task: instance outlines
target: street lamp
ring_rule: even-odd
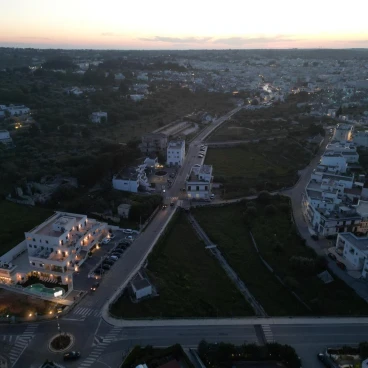
[[[61,335],[61,328],[59,323],[58,316],[56,316],[57,324],[57,328],[60,335]]]

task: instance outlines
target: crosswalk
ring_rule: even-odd
[[[94,348],[87,358],[83,360],[83,362],[77,367],[80,368],[87,368],[91,366],[97,360],[108,345],[113,342],[116,341],[118,336],[122,330],[122,327],[113,327],[110,331],[106,336],[102,337],[95,336],[93,345],[92,345]]]
[[[16,339],[20,336],[16,335],[0,335],[0,342],[7,344],[10,344],[8,345],[15,343]]]
[[[28,324],[28,325],[25,331],[14,340],[14,344],[10,350],[9,354],[8,355],[10,360],[11,366],[12,367],[14,366],[29,344],[31,340],[34,336],[37,328],[38,328],[38,324]]]
[[[74,309],[70,315],[86,317],[99,317],[102,315],[101,310],[97,310],[92,308],[82,307],[78,307]]]
[[[270,325],[263,325],[261,326],[267,343],[271,343],[275,342],[274,338]]]

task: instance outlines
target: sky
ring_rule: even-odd
[[[242,49],[265,48],[368,48],[368,29],[366,16],[368,8],[367,0],[351,0],[347,2],[332,0],[308,0],[303,2],[296,0],[188,0],[182,1],[166,0],[0,0],[0,46],[12,47],[107,49]]]

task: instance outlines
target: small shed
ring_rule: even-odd
[[[132,289],[136,299],[138,300],[144,297],[148,296],[152,294],[152,286],[148,280],[146,279],[138,279],[140,280],[135,280],[131,283]]]

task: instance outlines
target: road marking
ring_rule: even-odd
[[[10,360],[11,366],[12,367],[14,367],[17,362],[29,344],[35,334],[37,327],[38,329],[38,324],[29,324],[24,332],[19,337],[15,339],[15,342],[8,355]]]
[[[270,325],[263,325],[261,326],[267,343],[271,343],[275,342],[274,338]]]

